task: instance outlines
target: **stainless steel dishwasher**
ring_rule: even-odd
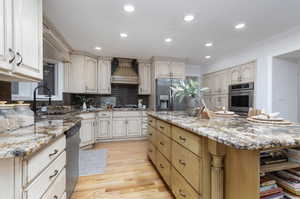
[[[75,188],[79,175],[79,152],[80,146],[79,148],[80,142],[80,136],[79,131],[81,127],[81,121],[74,126],[72,128],[65,132],[66,136],[66,183],[66,187],[67,199],[70,199],[73,192]]]

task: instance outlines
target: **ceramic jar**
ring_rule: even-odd
[[[34,114],[32,110],[30,108],[30,104],[15,104],[14,107],[14,109],[17,114],[17,122],[20,127],[24,127],[29,126],[34,124]]]

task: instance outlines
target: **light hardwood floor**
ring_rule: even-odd
[[[72,199],[174,199],[164,184],[147,158],[148,141],[127,141],[123,142],[118,142],[100,143],[95,146],[95,149],[108,149],[108,156],[106,172],[102,174],[84,177],[79,178],[75,191],[73,194]]]

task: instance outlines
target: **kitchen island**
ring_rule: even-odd
[[[244,119],[239,118],[231,119],[214,119],[208,120],[189,117],[186,114],[178,112],[148,112],[149,130],[150,139],[148,156],[166,183],[172,191],[176,198],[201,199],[260,199],[260,174],[268,172],[300,167],[300,163],[290,162],[265,166],[261,166],[260,161],[260,156],[261,152],[272,149],[281,148],[289,148],[299,146],[300,142],[300,125],[283,126],[265,125],[251,123]]]
[[[77,132],[80,127],[81,118],[71,115],[65,115],[67,116],[62,116],[58,119],[46,119],[35,122],[33,125],[11,131],[0,133],[0,185],[1,189],[0,194],[0,199],[24,199],[55,198],[60,199],[66,198],[66,141],[66,136],[72,136],[67,133],[74,133],[75,127]]]

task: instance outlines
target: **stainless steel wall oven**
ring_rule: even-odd
[[[252,82],[250,83],[238,84],[234,85],[230,85],[229,90],[229,110],[232,111],[236,112],[238,114],[242,115],[246,115],[251,107],[253,107],[254,103],[254,83]]]

